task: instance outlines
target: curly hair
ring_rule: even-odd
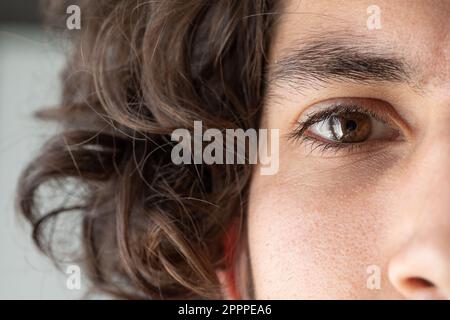
[[[175,128],[185,128],[192,131],[194,120],[202,120],[204,128],[258,128],[264,94],[268,48],[274,23],[274,1],[268,0],[187,0],[146,1],[142,0],[98,1],[81,1],[82,24],[80,31],[71,31],[72,45],[65,70],[62,74],[63,90],[60,105],[37,112],[38,117],[60,123],[61,131],[43,146],[40,152],[24,171],[18,185],[18,209],[33,226],[33,238],[40,250],[58,262],[55,248],[60,244],[52,235],[52,227],[60,217],[70,215],[80,217],[81,229],[80,260],[95,289],[120,298],[143,299],[222,298],[216,271],[225,265],[223,238],[230,223],[236,219],[243,225],[247,194],[252,168],[248,165],[173,164],[170,157],[173,144],[169,136]],[[45,189],[61,192],[68,185],[82,195],[48,209],[52,196]],[[60,25],[65,17],[65,2],[49,1],[46,7],[55,24]]]

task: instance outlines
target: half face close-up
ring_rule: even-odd
[[[280,129],[280,167],[276,175],[254,175],[252,179],[247,220],[249,261],[255,298],[340,299],[391,299],[450,298],[450,5],[449,1],[304,1],[287,0],[270,49],[268,91],[265,99],[262,127]],[[370,14],[376,14],[379,19],[377,27],[370,28]]]
[[[270,300],[233,306],[269,306],[273,300],[354,300],[450,299],[450,0],[46,0],[31,2],[0,0],[0,201],[6,214],[0,216],[0,297],[40,299],[57,297],[168,300]]]

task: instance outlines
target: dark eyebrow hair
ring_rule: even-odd
[[[389,49],[384,50],[380,45],[371,45],[365,40],[356,36],[351,37],[327,39],[327,37],[320,37],[314,40],[304,41],[299,45],[292,48],[281,58],[268,67],[268,83],[286,84],[298,88],[328,82],[333,80],[338,81],[370,84],[376,82],[406,83],[410,84],[412,71],[409,65],[404,60],[393,55]]]

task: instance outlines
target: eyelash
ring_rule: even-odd
[[[331,150],[337,152],[341,150],[344,150],[350,153],[353,153],[362,149],[370,144],[377,143],[375,142],[345,143],[321,141],[318,139],[308,136],[304,134],[308,128],[317,123],[331,118],[332,117],[348,112],[354,112],[365,114],[387,125],[393,126],[392,121],[381,115],[371,110],[358,105],[335,104],[324,110],[315,113],[308,117],[306,120],[297,122],[296,128],[293,131],[289,136],[289,139],[296,142],[300,142],[302,144],[310,142],[311,148],[311,152],[318,150],[322,153]]]

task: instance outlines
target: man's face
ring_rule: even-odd
[[[280,129],[279,171],[273,175],[260,175],[256,169],[251,188],[247,225],[250,263],[256,298],[361,298],[450,298],[450,0],[378,1],[283,0],[284,7],[271,46],[268,93],[265,103],[262,128]]]

